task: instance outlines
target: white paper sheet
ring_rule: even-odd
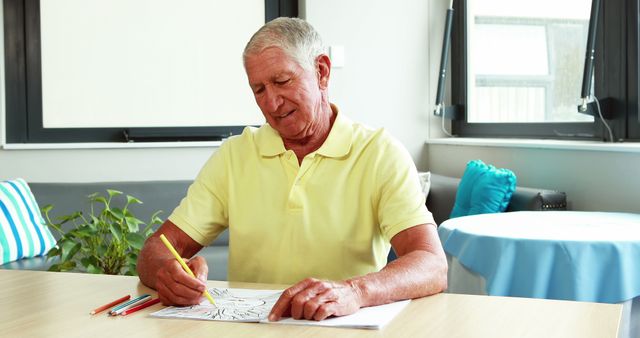
[[[212,288],[208,290],[216,302],[215,306],[205,300],[201,304],[187,307],[169,307],[151,314],[151,316],[161,318],[173,318],[203,320],[247,322],[257,322],[273,324],[304,325],[338,327],[368,329],[380,329],[388,323],[409,304],[409,300],[378,306],[363,308],[351,315],[326,319],[322,321],[296,320],[288,317],[276,322],[269,322],[267,316],[283,290],[266,290],[223,288]]]
[[[388,304],[370,307],[362,308],[355,313],[347,316],[329,318],[321,321],[299,320],[288,318],[282,319],[276,322],[269,322],[268,320],[260,321],[273,324],[305,325],[349,328],[370,329],[380,329],[387,324],[409,304],[410,300],[406,300]]]

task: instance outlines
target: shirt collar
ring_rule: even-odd
[[[326,157],[335,157],[335,158],[344,156],[349,153],[352,143],[353,132],[352,123],[347,117],[340,113],[338,107],[331,103],[331,108],[337,115],[331,130],[327,138],[321,147],[317,151],[317,153]]]
[[[352,123],[347,117],[340,113],[338,107],[331,103],[331,110],[336,113],[336,118],[329,134],[322,146],[315,152],[326,157],[341,157],[345,155],[349,152],[351,147],[353,134]],[[267,157],[276,156],[286,152],[282,139],[276,130],[267,123],[260,127],[257,133],[256,138],[260,154]]]
[[[257,146],[261,155],[267,157],[276,156],[285,152],[286,152],[283,142],[277,131],[271,127],[267,122],[259,128],[256,136]]]

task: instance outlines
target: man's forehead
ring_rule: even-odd
[[[268,52],[266,53],[259,53],[255,55],[248,55],[245,62],[247,73],[250,78],[255,77],[266,77],[273,78],[288,75],[295,73],[301,69],[301,66],[294,60],[285,53],[281,52]]]
[[[247,55],[247,58],[260,59],[269,59],[273,58],[285,60],[289,60],[291,59],[287,53],[280,47],[274,46],[266,47],[255,53]]]

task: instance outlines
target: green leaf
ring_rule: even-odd
[[[70,261],[74,256],[80,249],[81,247],[81,243],[74,243],[70,241],[65,243],[63,247],[61,259],[63,263],[62,262],[63,265]]]
[[[76,244],[73,240],[68,239],[65,237],[58,242],[58,245],[60,249],[61,255],[61,260],[64,261],[68,258],[68,254],[73,248]],[[69,235],[64,235],[67,236]]]
[[[103,274],[104,272],[103,270],[98,267],[94,265],[87,265],[87,272],[92,273],[99,274]]]
[[[158,217],[158,215],[162,213],[162,210],[158,210],[153,214],[152,215],[149,222],[143,230],[142,232],[146,237],[150,236],[153,232],[153,227],[154,225],[158,225],[163,223],[163,220]]]
[[[96,224],[96,225],[100,223],[100,219],[96,217],[96,216],[92,214],[93,215],[90,215],[91,224]]]
[[[159,224],[163,223],[163,221],[158,215],[164,212],[161,210],[159,210],[152,214],[150,223],[154,223]]]
[[[76,262],[74,261],[68,261],[61,263],[59,267],[61,269],[58,271],[69,271],[73,270],[76,266]]]
[[[93,198],[92,201],[96,202],[100,202],[104,204],[106,209],[109,209],[109,202],[102,196],[97,196]]]
[[[125,220],[128,227],[129,232],[138,232],[140,223],[141,224],[145,224],[142,221],[134,217],[126,217]]]
[[[80,211],[76,212],[75,212],[69,215],[65,215],[58,218],[59,222],[60,221],[59,225],[61,225],[74,220],[82,216],[82,212],[78,212]]]
[[[126,238],[130,245],[135,249],[140,250],[144,244],[145,238],[141,235],[137,233],[126,233]]]
[[[118,242],[122,242],[122,230],[116,224],[112,223],[108,225],[111,233],[116,240]]]
[[[106,255],[107,251],[107,246],[103,244],[102,244],[98,246],[97,251],[97,256],[102,257],[104,257]]]
[[[47,213],[51,211],[53,209],[53,205],[49,204],[40,209],[43,213]]]
[[[135,217],[135,216],[130,210],[125,208],[123,211],[125,218],[128,217]]]
[[[111,189],[107,189],[107,190],[109,197],[111,197],[123,194],[123,192],[116,190]]]
[[[58,247],[54,247],[48,251],[46,255],[47,258],[51,258],[60,255],[60,249]]]
[[[84,257],[86,258],[82,258],[80,261],[82,265],[83,266],[88,267],[86,266],[92,265],[92,261],[91,257]]]
[[[130,266],[131,265],[135,266],[137,263],[138,254],[133,252],[130,252],[127,256],[127,262]]]
[[[78,229],[78,230],[74,232],[79,238],[90,238],[96,235],[96,230],[91,228],[89,225],[83,225],[83,226]]]
[[[98,231],[98,229],[103,227],[103,225],[101,221],[96,217],[93,215],[90,216],[91,221],[88,225],[92,230],[97,231]]]
[[[112,216],[115,220],[120,221],[122,221],[125,217],[124,212],[119,208],[114,208],[110,210],[108,210],[108,214]]]
[[[104,273],[102,269],[99,266],[99,262],[94,255],[89,257],[86,257],[82,259],[81,260],[82,265],[84,266],[89,273],[100,274]]]
[[[69,271],[73,270],[76,266],[76,263],[73,261],[69,261],[57,264],[53,264],[48,270],[49,271],[53,271],[60,272]]]
[[[138,199],[137,198],[130,195],[127,195],[127,204],[135,203],[138,204],[143,204],[143,202]]]

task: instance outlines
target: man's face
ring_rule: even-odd
[[[288,56],[280,48],[270,47],[257,54],[245,57],[245,66],[250,86],[253,92],[257,103],[270,126],[276,130],[282,138],[290,140],[300,140],[312,134],[317,128],[322,100],[322,91],[317,72],[306,70]]]

